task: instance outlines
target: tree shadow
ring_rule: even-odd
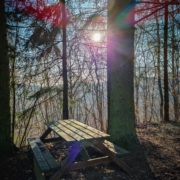
[[[168,140],[166,143],[167,143],[167,147],[162,146],[162,144],[160,144],[158,145],[149,141],[147,141],[142,144],[141,145],[145,154],[145,159],[146,157],[147,162],[150,166],[151,171],[154,175],[156,180],[157,179],[161,179],[166,180],[172,179],[170,180],[177,180],[180,176],[180,172],[179,159],[178,152],[175,152],[176,150],[172,148],[173,149],[167,148],[169,146],[170,148],[170,144],[168,146]]]
[[[177,127],[180,127],[180,122],[176,121],[174,121],[171,120],[166,122],[167,123]]]
[[[134,173],[135,174],[128,174],[124,171],[118,166],[114,163],[113,162],[106,164],[86,168],[74,171],[71,171],[66,174],[64,174],[62,178],[71,180],[73,179],[92,180],[119,180],[123,179],[132,180],[153,180],[157,179],[152,172],[146,157],[145,151],[146,149],[139,143],[141,142],[137,142],[135,146],[131,151],[131,153],[121,158],[127,165],[133,169]]]

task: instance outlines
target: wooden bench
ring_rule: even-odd
[[[118,156],[120,157],[126,155],[130,153],[130,152],[112,143],[106,140],[105,140],[103,144],[112,152]]]
[[[27,139],[30,146],[32,150],[34,157],[34,172],[38,180],[45,180],[45,176],[52,174],[55,171],[60,167],[48,150],[41,140],[39,139],[41,138],[29,138]]]
[[[110,142],[106,140],[103,142],[103,145],[111,151],[111,152],[119,157],[121,157],[129,154],[130,152],[118,146],[113,143]],[[94,149],[96,151],[103,155],[103,152],[95,146],[91,145],[90,147]]]

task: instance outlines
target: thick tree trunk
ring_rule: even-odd
[[[0,31],[1,29],[0,38],[0,158],[7,156],[12,152],[11,134],[11,130],[10,111],[10,107],[9,103],[10,99],[9,80],[9,63],[7,53],[8,48],[6,36],[7,36],[6,27],[6,17],[4,4],[4,0],[0,1]]]
[[[111,135],[110,140],[114,143],[128,149],[132,147],[134,143],[136,138],[135,127],[134,99],[133,77],[134,61],[134,5],[132,4],[132,0],[120,0],[111,1],[109,0],[108,9],[108,55],[107,59],[108,91],[108,133]]]

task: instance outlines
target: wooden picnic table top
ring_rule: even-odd
[[[45,122],[45,126],[46,125],[57,134],[61,137],[68,142],[85,141],[93,140],[98,139],[104,139],[110,136],[110,135],[100,131],[96,129],[82,123],[78,121],[71,119],[67,119],[69,120],[62,120],[50,122]]]

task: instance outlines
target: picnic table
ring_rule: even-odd
[[[110,135],[100,131],[87,125],[72,119],[67,120],[62,120],[50,122],[45,122],[45,124],[48,128],[42,135],[40,138],[29,138],[28,140],[30,145],[32,149],[36,149],[32,152],[35,154],[35,158],[41,168],[41,172],[51,171],[55,171],[54,175],[52,176],[51,180],[58,180],[66,171],[80,169],[86,167],[110,162],[114,161],[118,165],[124,170],[129,173],[133,172],[131,168],[122,161],[117,155],[123,155],[129,152],[121,148],[106,140]],[[51,153],[50,155],[47,149],[46,151],[42,142],[52,142],[57,140],[61,140],[61,139],[65,140],[71,148],[69,155],[62,161],[60,165],[55,162],[52,158]],[[102,152],[105,156],[101,157],[91,159],[86,149],[88,146],[92,146]],[[46,139],[51,131],[54,131],[58,137]],[[81,153],[83,157],[83,161],[74,162],[76,158],[79,153]],[[36,147],[38,142],[40,144],[40,148]],[[45,149],[42,151],[40,150]],[[47,165],[44,164],[47,163]]]

